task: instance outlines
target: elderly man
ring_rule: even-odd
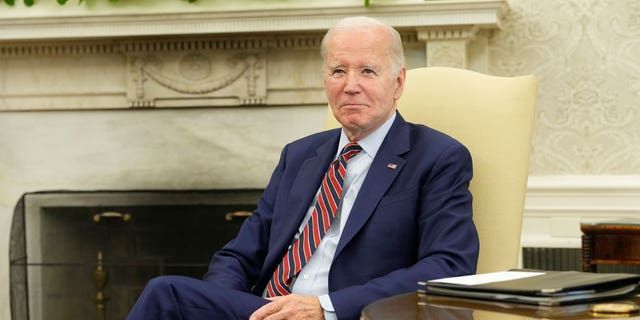
[[[343,127],[305,137],[286,146],[254,214],[245,221],[237,237],[213,256],[208,272],[202,280],[176,276],[163,276],[150,281],[128,317],[132,320],[143,319],[357,319],[363,307],[378,299],[416,290],[418,281],[474,273],[478,254],[478,238],[472,219],[472,197],[468,189],[472,174],[471,158],[466,148],[450,137],[427,127],[406,122],[396,110],[398,100],[402,94],[406,71],[401,40],[396,30],[374,19],[363,17],[342,19],[326,33],[322,43],[323,79],[326,92],[333,114]]]

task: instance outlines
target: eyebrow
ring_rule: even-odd
[[[360,65],[359,68],[364,69],[378,69],[378,67],[377,65],[365,64],[364,65]],[[343,64],[336,64],[328,66],[328,69],[333,70],[340,68],[344,68],[346,66]]]

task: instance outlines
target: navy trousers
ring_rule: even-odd
[[[128,320],[213,320],[248,319],[251,314],[269,301],[261,297],[245,292],[218,288],[214,284],[198,279],[181,276],[161,276],[150,280],[127,317]]]

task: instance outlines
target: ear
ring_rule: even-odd
[[[396,82],[396,86],[394,94],[394,100],[398,100],[401,96],[403,92],[406,76],[406,67],[402,67],[402,68],[399,73],[395,80]]]

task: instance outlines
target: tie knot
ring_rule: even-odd
[[[340,154],[340,157],[344,157],[347,162],[351,157],[352,157],[359,153],[362,149],[362,147],[356,142],[352,142],[344,146]]]

